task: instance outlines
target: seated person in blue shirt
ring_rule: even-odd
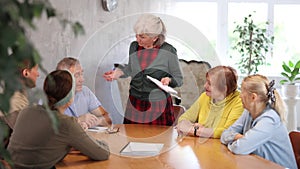
[[[274,87],[274,81],[269,82],[267,78],[264,76],[256,74],[257,75],[251,75],[245,78],[242,83],[240,96],[245,110],[240,118],[230,127],[221,134],[221,142],[227,145],[229,150],[236,154],[255,154],[280,165],[286,168],[293,169],[297,168],[292,146],[289,138],[287,129],[284,123],[285,111],[283,102],[279,94]]]
[[[61,60],[57,65],[56,70],[68,70],[74,75],[76,82],[76,87],[74,101],[66,110],[64,114],[71,116],[78,117],[78,119],[83,128],[89,127],[100,126],[111,126],[112,122],[110,117],[108,113],[102,106],[100,102],[94,94],[88,87],[83,85],[84,80],[83,75],[83,70],[81,65],[79,61],[75,58],[70,57],[66,57]]]

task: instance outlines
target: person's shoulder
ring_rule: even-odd
[[[266,110],[262,115],[262,117],[269,118],[273,119],[276,123],[277,122],[281,121],[279,114],[273,109],[271,108],[267,108]]]
[[[132,41],[134,42],[131,42],[129,50],[130,55],[131,54],[137,51],[138,47],[138,42],[136,41]]]
[[[11,100],[14,104],[14,102],[18,102],[20,105],[20,103],[24,104],[28,103],[26,104],[30,104],[27,102],[29,102],[27,96],[27,94],[25,90],[21,90],[23,91],[15,91],[11,98]]]
[[[240,93],[240,91],[236,90],[233,92],[232,93],[229,97],[228,100],[236,101],[237,102],[241,102]]]
[[[210,101],[210,97],[208,96],[207,96],[206,92],[205,92],[201,93],[201,94],[198,99],[200,99],[198,100],[202,102],[205,101]]]
[[[82,91],[92,91],[89,89],[90,88],[84,85],[82,85]]]
[[[23,109],[22,112],[46,112],[47,111],[43,105],[30,105],[32,106],[28,106]]]
[[[32,106],[28,106],[21,110],[18,116],[18,118],[25,119],[23,118],[28,119],[29,117],[29,119],[33,117],[36,117],[36,119],[47,118],[49,118],[49,112],[47,112],[51,110],[46,110],[46,108],[44,106],[40,105],[30,105]]]
[[[136,41],[132,41],[130,45],[130,46],[134,46],[137,47],[138,46],[138,42]]]
[[[65,115],[66,114],[57,113],[57,116],[60,121],[68,122],[73,123],[73,122],[77,122],[77,121],[76,117]]]
[[[271,124],[275,125],[279,125],[281,124],[281,120],[279,115],[278,114],[275,110],[271,108],[266,108],[268,109],[265,109],[264,113],[263,113],[258,117],[256,119],[257,121],[266,122],[268,121],[270,123],[271,121]]]
[[[240,95],[241,92],[238,90],[236,90],[232,93],[234,93],[234,95]]]
[[[83,85],[82,88],[83,89],[79,92],[76,92],[76,95],[91,95],[89,94],[93,93],[90,88],[86,87],[88,86]]]
[[[174,46],[167,42],[165,42],[161,45],[161,49],[167,50],[170,51],[176,52],[176,48]]]
[[[96,96],[91,89],[86,86],[83,85],[82,88],[83,89],[79,92],[77,92],[75,98],[76,102],[81,101],[93,100],[97,99],[98,100]]]
[[[60,127],[67,129],[72,129],[74,125],[77,125],[78,121],[77,123],[77,118],[72,116],[64,115],[66,114],[57,113],[57,116],[60,122]]]

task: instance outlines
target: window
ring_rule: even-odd
[[[170,39],[166,39],[169,41],[176,47],[178,52],[178,56],[180,59],[191,60],[206,60],[207,55],[202,52],[197,52],[197,50],[203,50],[205,49],[200,49],[208,43],[215,49],[217,38],[217,2],[198,2],[194,1],[190,2],[184,2],[178,1],[170,9],[169,14],[174,16],[180,19],[185,21],[187,25],[187,29],[181,30],[177,29],[176,31],[186,31],[195,39],[186,41],[184,38],[180,37],[176,34],[172,35]],[[191,26],[196,28],[198,32],[194,31]],[[203,34],[205,38],[202,38]],[[212,53],[211,51],[208,53]]]
[[[233,38],[234,22],[242,22],[244,17],[255,11],[254,15],[255,22],[263,22],[268,21],[270,22],[269,31],[272,32],[275,38],[273,52],[267,58],[267,65],[260,67],[259,73],[266,75],[278,76],[281,71],[281,65],[283,61],[287,61],[290,59],[293,61],[299,60],[300,56],[300,51],[298,46],[300,43],[300,22],[297,18],[300,14],[300,1],[296,0],[186,0],[175,0],[174,5],[169,9],[167,13],[182,19],[192,24],[193,25],[206,36],[209,42],[215,49],[222,64],[230,65],[237,68],[236,62],[237,58],[235,57],[230,58],[231,38]]]
[[[274,49],[274,58],[271,62],[272,66],[277,68],[281,67],[282,62],[285,61],[291,60],[294,62],[300,59],[300,22],[298,18],[299,15],[300,17],[300,4],[296,5],[296,4],[292,5],[278,4],[280,5],[275,5],[274,10],[274,32],[275,36]]]

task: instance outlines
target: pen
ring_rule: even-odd
[[[91,127],[89,128],[88,129],[98,130],[98,128],[96,127]]]

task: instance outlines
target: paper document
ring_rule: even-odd
[[[154,156],[159,154],[164,145],[165,144],[159,143],[153,143],[135,142],[129,142],[128,144],[124,146],[124,147],[120,152],[121,155],[134,156]]]
[[[149,79],[162,89],[167,92],[171,94],[176,94],[177,95],[178,94],[177,91],[170,87],[166,85],[164,85],[158,80],[152,77],[147,75],[148,80]]]

